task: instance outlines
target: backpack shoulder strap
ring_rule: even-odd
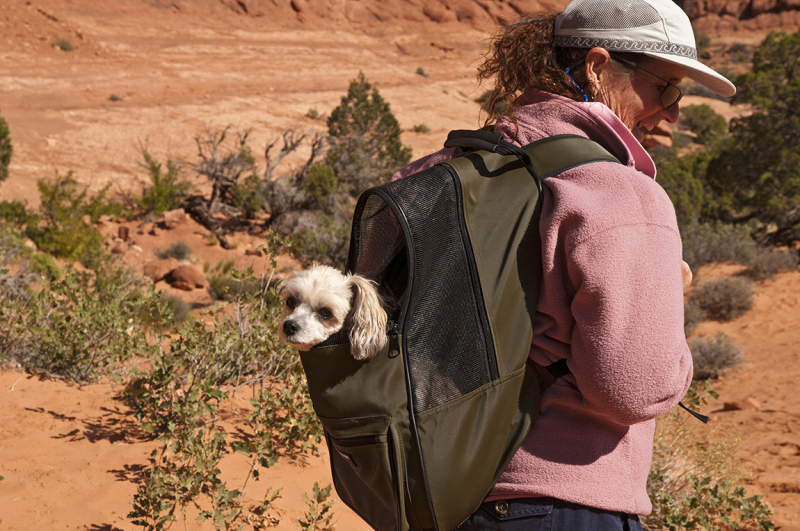
[[[555,175],[572,168],[593,162],[603,161],[622,163],[598,143],[587,138],[576,135],[557,135],[537,141],[523,148],[530,158],[532,167],[537,177],[543,179]]]

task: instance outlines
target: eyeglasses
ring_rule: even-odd
[[[662,106],[666,109],[680,101],[683,95],[679,87],[661,77],[631,61],[625,59],[615,54],[613,54],[614,59],[634,68],[641,70],[651,75],[664,82],[667,86],[659,87],[660,99]]]

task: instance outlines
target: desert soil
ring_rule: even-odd
[[[188,10],[189,3],[123,1],[99,4],[83,0],[0,0],[0,111],[9,123],[15,150],[9,179],[0,186],[0,200],[23,199],[33,208],[38,204],[37,180],[73,171],[78,180],[95,191],[110,183],[113,191],[138,192],[146,177],[141,165],[141,145],[158,157],[184,161],[187,169],[197,160],[194,139],[206,126],[249,130],[256,150],[289,126],[310,132],[325,130],[324,122],[305,117],[310,108],[328,115],[360,70],[379,88],[404,129],[403,140],[418,157],[439,148],[448,130],[479,126],[479,106],[473,100],[484,91],[473,78],[488,35],[479,24],[380,23],[373,26],[320,21],[272,23],[269,14],[247,18],[224,2],[197,2],[197,6],[218,5],[214,8]],[[0,530],[133,530],[125,515],[155,443],[141,440],[115,384],[98,384],[81,387],[10,370],[0,374],[0,477]],[[742,445],[738,454],[750,476],[748,490],[763,494],[776,512],[776,522],[788,531],[800,531],[800,399],[797,395],[800,295],[800,272],[782,274],[758,285],[755,308],[732,323],[703,323],[698,333],[727,332],[748,356],[744,366],[714,384],[721,398],[705,408],[716,431],[738,433]],[[238,267],[262,268],[265,260],[245,253],[263,242],[252,236],[239,235],[236,249],[227,251],[207,244],[207,231],[189,219],[154,236],[138,224],[127,224],[133,237],[120,257],[137,268],[155,259],[155,251],[181,240],[191,245],[194,264],[233,260]],[[297,529],[294,519],[305,511],[301,496],[316,483],[330,484],[328,456],[325,451],[303,463],[281,462],[248,488],[248,498],[255,499],[268,487],[282,488],[278,529]],[[231,455],[223,462],[223,477],[235,488],[248,472],[243,457]],[[368,527],[340,503],[334,506],[340,530],[364,530]],[[760,408],[723,412],[722,403],[755,397]],[[170,292],[199,305],[211,302],[206,290]],[[721,266],[699,270],[696,281],[736,272]],[[51,45],[57,37],[69,39],[76,49],[68,53]],[[714,101],[715,109],[729,117],[742,111]],[[98,228],[111,236],[118,233],[119,224],[108,222]],[[414,133],[412,127],[424,123],[431,132]],[[297,164],[307,152],[301,151],[286,164]],[[295,263],[285,258],[279,267],[292,268]],[[189,529],[209,529],[190,521]],[[687,97],[689,104],[705,100]]]

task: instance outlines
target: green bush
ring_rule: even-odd
[[[30,269],[44,277],[50,281],[55,281],[59,279],[62,273],[60,268],[52,256],[46,253],[40,253],[35,253],[31,258],[29,264]]]
[[[754,218],[760,223],[763,235],[771,242],[788,244],[800,238],[800,166],[800,79],[800,31],[790,35],[772,32],[754,53],[752,70],[736,79],[738,91],[734,102],[751,104],[754,113],[732,120],[730,128],[731,134],[719,153],[709,165],[705,184],[710,193],[717,197],[720,206],[717,218],[731,223]]]
[[[234,265],[232,261],[221,260],[212,268],[208,267],[207,262],[204,266],[207,276],[209,293],[213,300],[235,301],[254,296],[262,291],[262,287],[259,280],[252,279],[233,268]]]
[[[724,134],[727,129],[727,124],[724,118],[718,114],[707,104],[700,105],[691,105],[681,108],[681,112],[680,123],[696,134],[696,141],[701,144],[711,144]]]
[[[412,130],[417,133],[426,133],[430,132],[430,128],[425,124],[417,124],[413,126]]]
[[[697,224],[698,220],[702,219],[709,206],[709,202],[704,185],[703,177],[711,157],[709,153],[702,151],[680,157],[675,149],[655,151],[652,155],[658,171],[658,182],[665,190],[675,206],[678,223],[681,228]]]
[[[245,178],[243,183],[240,183],[235,186],[232,193],[232,205],[241,211],[246,219],[254,219],[257,213],[263,209],[266,203],[265,196],[269,185],[261,179],[255,174],[251,174]]]
[[[388,181],[394,171],[408,163],[411,157],[411,149],[403,145],[400,138],[401,129],[388,104],[381,96],[376,88],[367,81],[363,73],[359,73],[357,79],[351,82],[346,96],[342,98],[340,105],[333,110],[327,122],[331,146],[327,156],[327,162],[334,170],[339,181],[348,187],[351,194],[356,195],[366,188]]]
[[[70,40],[65,38],[60,37],[56,37],[53,41],[53,45],[66,52],[71,52],[74,48]]]
[[[4,221],[18,228],[23,228],[31,221],[35,219],[27,210],[27,206],[25,202],[17,200],[8,201],[4,200],[0,202],[0,220]]]
[[[82,188],[74,178],[72,171],[65,176],[56,175],[55,179],[50,181],[39,180],[37,183],[41,197],[41,203],[38,216],[29,219],[26,233],[36,244],[40,250],[69,261],[79,261],[89,268],[95,267],[103,259],[103,236],[90,224],[97,221],[101,215],[118,216],[123,210],[120,204],[110,201],[105,197],[110,184],[95,195],[88,195],[88,188]]]
[[[132,276],[107,263],[96,275],[69,269],[59,279],[45,276],[43,289],[0,306],[0,321],[7,320],[5,351],[1,354],[27,370],[41,372],[52,377],[64,378],[80,383],[91,382],[102,376],[118,374],[121,364],[136,354],[147,358],[150,350],[141,331],[131,324],[145,300]]]
[[[738,277],[736,278],[721,278],[717,280],[703,283],[693,289],[689,299],[706,313],[708,318],[720,321],[730,321],[744,314],[752,308],[754,296],[754,283],[749,279]]]
[[[154,251],[157,257],[161,260],[172,258],[179,260],[186,260],[191,256],[192,252],[191,247],[186,243],[182,241],[172,243],[167,249],[157,249]]]
[[[160,295],[160,300],[166,307],[166,311],[171,314],[172,318],[176,324],[182,324],[189,316],[193,306],[179,297],[162,292]]]
[[[326,264],[341,270],[345,268],[347,260],[352,222],[349,219],[347,223],[336,223],[330,218],[322,216],[315,230],[304,229],[296,233],[293,237],[293,249],[297,257],[306,265],[315,262]]]
[[[694,370],[693,378],[696,380],[715,379],[744,361],[742,350],[725,334],[719,332],[714,339],[702,336],[691,338],[688,343],[693,358]]]
[[[311,167],[307,176],[302,184],[301,189],[306,195],[309,208],[314,209],[325,209],[329,196],[337,191],[339,184],[338,180],[333,169],[329,165],[314,164]]]
[[[146,170],[151,184],[143,189],[141,198],[138,202],[138,206],[144,214],[157,214],[175,209],[180,207],[186,194],[191,187],[191,183],[181,178],[179,164],[170,158],[166,162],[166,174],[163,168],[163,164],[152,156],[148,151],[143,149],[142,154],[144,161],[143,166]]]
[[[8,168],[10,164],[13,152],[13,148],[10,137],[10,133],[8,125],[4,118],[0,114],[0,183],[9,177]]]

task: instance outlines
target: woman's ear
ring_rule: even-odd
[[[599,88],[612,67],[610,54],[607,50],[601,47],[596,47],[589,50],[585,59],[585,75],[588,83],[592,86]]]

